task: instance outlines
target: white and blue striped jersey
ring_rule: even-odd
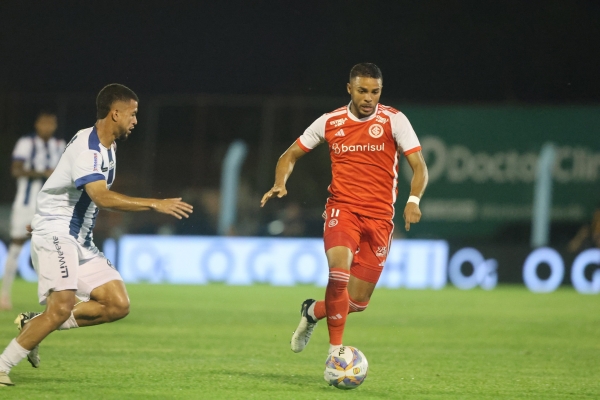
[[[44,140],[34,133],[34,134],[24,136],[19,139],[16,144],[12,154],[13,161],[22,161],[24,170],[42,173],[49,169],[55,169],[65,148],[65,142],[61,139],[51,138],[47,141]],[[40,178],[19,177],[17,181],[17,190],[13,205],[14,209],[30,208],[34,209],[36,197],[46,179]]]
[[[79,131],[67,145],[66,149],[55,170],[46,182],[38,195],[36,212],[32,224],[34,234],[70,235],[80,244],[84,247],[94,247],[92,233],[99,210],[85,191],[84,186],[88,183],[105,179],[108,189],[114,183],[116,168],[116,143],[112,143],[110,148],[106,148],[100,143],[96,128],[92,127]]]

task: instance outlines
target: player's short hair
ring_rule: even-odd
[[[360,63],[353,66],[350,72],[350,81],[356,77],[365,77],[377,79],[382,79],[382,75],[381,71],[377,65],[370,63]]]
[[[56,117],[57,115],[57,113],[53,110],[49,108],[41,108],[36,115],[36,120],[37,120],[41,117],[49,116],[52,117]]]
[[[106,117],[110,111],[112,105],[118,101],[127,101],[132,100],[139,101],[138,96],[129,88],[120,84],[114,83],[108,85],[101,89],[96,98],[97,112],[97,119],[102,119]]]

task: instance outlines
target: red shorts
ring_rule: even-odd
[[[394,225],[392,221],[367,217],[327,205],[324,215],[325,219],[324,234],[325,251],[337,246],[343,246],[349,248],[354,254],[350,272],[352,276],[371,283],[377,283],[381,273],[390,248]]]

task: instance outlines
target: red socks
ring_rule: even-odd
[[[350,275],[349,271],[339,268],[331,268],[329,274],[329,281],[326,289],[325,304],[330,341],[330,345],[341,345],[347,315],[349,308],[349,299],[347,291],[347,287]]]
[[[349,308],[348,313],[361,312],[365,310],[370,302],[361,302],[355,301],[349,297]],[[324,300],[315,302],[314,311],[314,317],[318,320],[325,318],[327,314]]]
[[[327,321],[331,345],[341,345],[346,319],[348,313],[364,311],[367,307],[369,302],[361,302],[352,300],[349,296],[347,291],[347,287],[350,275],[348,271],[340,268],[331,268],[324,301],[317,301],[314,305],[312,312],[317,320],[327,317]]]
[[[322,301],[317,301],[315,304],[314,311],[314,315],[317,320],[319,320],[325,318],[327,314],[326,311],[325,304],[325,300],[320,300]]]
[[[369,301],[363,302],[354,301],[354,300],[349,297],[349,313],[356,312],[361,312],[365,310],[367,308]]]

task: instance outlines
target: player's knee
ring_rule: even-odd
[[[111,303],[108,308],[108,316],[111,321],[115,321],[124,318],[129,314],[130,308],[130,304],[128,298],[123,298],[125,299],[120,299]]]
[[[339,269],[349,270],[352,262],[353,256],[352,251],[348,248],[344,246],[337,246],[327,250],[326,254],[328,262],[328,265],[330,269],[334,268]]]
[[[64,302],[66,303],[55,304],[52,308],[45,311],[44,315],[51,320],[54,325],[59,326],[70,318],[73,307],[71,304]]]
[[[329,269],[342,269],[348,271],[349,271],[348,264],[348,262],[344,260],[333,260],[329,262]]]
[[[328,265],[330,269],[341,269],[348,270],[349,272],[351,262],[351,258],[346,257],[345,253],[344,255],[332,256],[328,257]]]

